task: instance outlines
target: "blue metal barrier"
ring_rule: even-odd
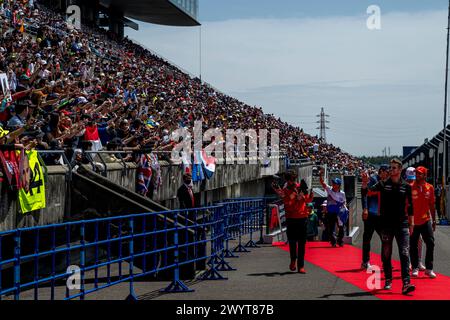
[[[85,299],[86,295],[125,282],[129,282],[129,294],[127,299],[133,300],[137,299],[134,286],[136,280],[166,272],[173,273],[171,282],[162,292],[186,292],[193,291],[184,284],[180,278],[180,270],[183,266],[196,264],[205,261],[208,267],[201,280],[226,280],[219,272],[234,270],[225,259],[230,256],[229,242],[234,236],[239,240],[239,244],[233,251],[248,252],[247,247],[257,248],[253,238],[256,231],[261,230],[266,201],[260,197],[248,200],[238,199],[203,208],[139,214],[80,221],[18,229],[0,233],[0,299],[5,298],[18,300],[24,297],[28,299]],[[249,242],[243,246],[243,236],[250,236]]]

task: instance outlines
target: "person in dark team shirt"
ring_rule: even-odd
[[[375,192],[367,193],[368,188],[361,190],[363,214],[362,216],[364,225],[363,241],[362,260],[361,269],[366,269],[370,268],[370,256],[371,240],[375,231],[381,237],[380,210],[380,192]],[[381,181],[386,181],[389,177],[389,169],[387,165],[383,165],[379,168],[378,175],[371,176],[368,185],[370,187]]]
[[[398,159],[393,159],[390,163],[390,178],[385,181],[380,181],[371,187],[368,188],[369,175],[365,171],[362,175],[362,189],[368,189],[371,191],[380,192],[380,217],[382,241],[382,259],[385,277],[385,289],[389,291],[392,287],[392,263],[391,261],[393,240],[395,236],[399,252],[401,265],[401,274],[403,283],[402,292],[405,295],[415,290],[415,285],[410,283],[410,276],[409,265],[410,261],[409,252],[409,239],[414,227],[414,221],[412,201],[412,192],[411,187],[405,180],[401,178],[402,162]]]

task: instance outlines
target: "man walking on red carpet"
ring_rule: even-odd
[[[361,269],[370,269],[370,258],[371,240],[375,231],[381,237],[380,210],[380,201],[381,201],[379,192],[368,193],[367,189],[361,189],[363,214],[362,216],[364,225],[362,259]],[[379,168],[378,175],[371,176],[368,185],[370,187],[381,181],[386,181],[389,177],[389,169],[387,165],[383,165]]]
[[[409,251],[409,238],[414,226],[414,222],[412,196],[411,186],[405,180],[401,178],[402,162],[398,159],[393,159],[390,163],[390,178],[385,181],[380,181],[368,189],[374,191],[380,192],[381,201],[380,202],[380,215],[382,243],[382,259],[385,278],[385,289],[389,291],[392,287],[392,263],[391,261],[393,240],[395,236],[400,257],[401,267],[401,274],[403,283],[402,292],[405,295],[415,290],[415,286],[410,283],[409,262],[410,262]],[[369,178],[368,172],[362,173],[362,189],[367,189]]]
[[[416,278],[419,274],[419,248],[418,243],[421,235],[426,245],[425,268],[426,266],[425,274],[431,278],[436,278],[436,275],[433,271],[434,239],[434,233],[436,226],[435,193],[434,188],[432,185],[426,182],[427,170],[423,165],[416,168],[416,179],[412,186],[412,195],[414,211],[414,220],[415,224],[413,232],[411,236],[410,245],[410,252],[412,268],[413,267],[412,276]]]
[[[272,184],[274,190],[283,200],[286,214],[287,230],[287,234],[289,245],[291,262],[289,267],[291,271],[295,271],[297,266],[299,273],[305,274],[304,264],[305,248],[307,236],[307,226],[308,212],[305,204],[312,202],[313,198],[313,193],[307,194],[307,190],[302,190],[300,184],[296,183],[297,175],[295,171],[291,170],[286,173],[286,184],[282,190],[277,184]]]

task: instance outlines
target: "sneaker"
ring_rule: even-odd
[[[420,261],[419,264],[419,270],[421,271],[425,271],[426,269],[426,268]]]
[[[362,263],[361,265],[361,269],[369,269],[371,266],[369,262],[365,263]]]
[[[293,262],[292,260],[289,266],[289,268],[291,271],[295,271],[296,269],[296,264],[295,259]]]
[[[335,242],[334,244],[331,244],[334,249],[336,246]]]
[[[306,274],[306,272],[305,268],[301,267],[303,268],[298,269],[298,273],[305,274]]]
[[[343,247],[344,245],[344,243],[339,243],[339,245],[338,243],[339,247]]]
[[[418,277],[419,275],[419,269],[418,268],[414,268],[412,271],[412,276],[414,277]]]
[[[385,282],[384,289],[387,290],[391,290],[392,288],[392,280],[385,280]]]
[[[406,295],[414,291],[415,289],[415,285],[408,283],[407,283],[403,285],[402,290],[402,294],[405,295]]]
[[[425,270],[425,275],[427,275],[429,277],[433,279],[437,277],[437,275],[432,271],[434,270]]]

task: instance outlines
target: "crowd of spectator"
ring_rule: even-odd
[[[326,164],[333,169],[350,173],[364,166],[362,162],[330,144],[322,143],[318,137],[305,134],[302,129],[290,125],[271,114],[264,114],[262,107],[253,107],[215,90],[198,79],[190,76],[127,38],[120,40],[104,29],[84,26],[79,31],[66,22],[62,15],[32,1],[0,0],[0,73],[6,74],[11,95],[0,92],[0,125],[6,134],[0,139],[0,144],[22,144],[26,149],[55,150],[66,150],[70,158],[79,161],[87,161],[79,150],[150,150],[162,157],[173,148],[176,143],[169,134],[179,127],[192,128],[194,121],[202,121],[204,130],[209,128],[230,129],[280,129],[280,151],[292,159],[309,159],[317,163]],[[48,155],[45,160],[51,163],[60,158]],[[119,161],[115,156],[107,156],[106,161]]]

